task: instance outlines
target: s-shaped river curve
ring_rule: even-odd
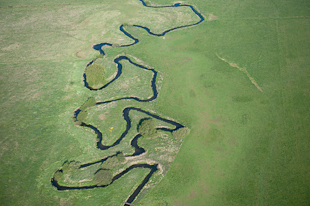
[[[118,139],[111,145],[102,145],[102,133],[95,127],[89,124],[82,122],[80,126],[86,127],[93,130],[97,136],[97,148],[101,150],[106,150],[119,144],[126,135],[131,127],[131,121],[129,117],[129,114],[132,110],[144,113],[154,118],[165,122],[171,124],[175,127],[174,129],[168,128],[157,128],[157,130],[172,132],[185,126],[174,121],[166,119],[139,108],[132,107],[128,107],[123,110],[123,117],[127,124],[126,129]],[[99,187],[105,187],[111,184],[134,168],[148,168],[151,170],[141,183],[126,201],[125,206],[127,206],[131,204],[139,194],[143,188],[157,169],[158,164],[136,164],[132,165],[113,177],[112,181],[110,184],[102,186],[95,185],[85,186],[67,186],[59,184],[54,175],[51,179],[51,183],[59,190],[88,189]],[[98,89],[91,88],[87,83],[87,76],[83,73],[84,81],[84,86],[90,90],[94,90],[95,91],[104,89],[115,81],[121,76],[123,67],[120,61],[125,60],[134,65],[143,69],[152,71],[153,73],[151,84],[153,96],[147,99],[140,99],[136,97],[125,97],[113,100],[101,102],[97,102],[96,105],[100,105],[127,99],[131,99],[140,102],[149,102],[154,100],[157,98],[158,94],[156,86],[156,82],[157,72],[153,69],[148,68],[132,61],[127,56],[119,56],[113,60],[117,65],[118,70],[116,76],[110,81],[100,88]],[[178,29],[197,25],[204,21],[205,19],[193,6],[185,4],[179,3],[169,6],[148,6],[144,0],[140,0],[144,7],[155,8],[180,7],[189,7],[200,19],[198,22],[191,24],[172,28],[158,34],[151,32],[150,28],[138,25],[133,25],[131,26],[145,29],[150,35],[157,36],[163,36],[170,32]],[[132,139],[131,144],[135,149],[135,152],[127,157],[140,155],[145,153],[145,149],[138,146],[137,142],[141,135],[140,133]],[[120,45],[120,47],[128,47],[137,44],[139,40],[123,29],[125,25],[121,25],[119,29],[127,36],[133,40],[133,43],[125,45]],[[112,43],[101,43],[93,46],[94,49],[100,52],[100,54],[105,55],[104,51],[102,49],[103,46],[112,46]],[[107,160],[108,157],[97,161],[80,165],[79,169],[87,167]],[[80,110],[79,109],[74,112],[75,117],[79,114]],[[86,65],[88,66],[93,64],[93,60]],[[60,168],[59,172],[63,172]]]

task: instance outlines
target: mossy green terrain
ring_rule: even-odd
[[[86,67],[85,72],[86,78],[85,82],[86,81],[89,87],[96,89],[98,89],[105,85],[107,83],[105,74],[106,72],[104,66],[101,65],[96,63],[94,63]]]
[[[103,142],[109,145],[124,131],[125,123],[121,110],[129,106],[135,106],[151,111],[165,118],[172,118],[190,128],[190,132],[183,142],[166,132],[160,132],[159,138],[140,138],[137,145],[148,149],[145,158],[160,161],[167,171],[172,161],[169,171],[155,187],[146,188],[134,205],[309,205],[310,183],[309,165],[309,98],[310,29],[309,2],[300,0],[272,1],[242,1],[188,0],[187,4],[193,5],[206,17],[206,21],[194,27],[177,30],[162,37],[149,36],[143,29],[129,27],[124,29],[140,40],[139,44],[126,48],[105,48],[107,55],[96,61],[105,67],[107,79],[118,70],[112,60],[118,55],[126,55],[132,59],[136,58],[150,68],[155,68],[158,73],[157,81],[160,91],[158,99],[145,105],[132,100],[123,100],[107,108],[102,106],[85,108],[88,114],[84,121],[96,126],[104,135]],[[93,44],[108,42],[121,45],[132,42],[118,30],[121,24],[135,24],[148,27],[156,33],[170,28],[195,22],[197,18],[189,9],[179,8],[154,9],[143,7],[140,1],[59,1],[16,1],[1,2],[0,59],[1,110],[0,125],[0,205],[121,205],[148,173],[149,169],[135,168],[107,187],[87,190],[57,191],[50,183],[53,174],[66,160],[87,163],[115,154],[121,149],[126,154],[132,154],[134,150],[130,145],[130,139],[137,134],[137,127],[132,127],[122,145],[108,152],[96,149],[96,136],[93,132],[75,125],[72,119],[74,111],[82,106],[90,96],[97,101],[104,101],[130,96],[146,99],[152,95],[150,84],[152,72],[136,68],[125,60],[120,61],[124,65],[122,78],[111,87],[96,92],[85,89],[82,76],[88,62],[95,58],[99,53],[91,48]],[[65,180],[74,184],[81,180],[94,181],[94,173],[102,166],[98,164],[73,174]],[[133,125],[138,125],[140,120],[149,116],[132,110],[129,115]],[[151,0],[151,4],[172,5],[175,1],[165,0]],[[258,90],[247,75],[238,68],[245,69],[263,91]],[[157,127],[171,127],[171,125],[156,120]],[[155,176],[154,182],[158,182],[162,177]],[[177,148],[183,144],[176,157]]]

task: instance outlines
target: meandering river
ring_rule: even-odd
[[[99,129],[89,124],[82,122],[80,126],[86,127],[94,131],[97,136],[97,148],[101,150],[106,150],[119,144],[127,134],[132,125],[129,116],[130,111],[137,111],[145,114],[174,126],[174,128],[157,128],[157,130],[172,132],[183,127],[180,123],[167,119],[151,113],[140,108],[132,107],[126,107],[123,111],[123,116],[126,123],[126,129],[114,143],[110,145],[104,145],[102,142],[102,134]],[[119,56],[113,60],[117,65],[118,70],[116,76],[110,81],[100,88],[98,89],[91,88],[87,83],[87,77],[85,73],[83,74],[84,80],[84,85],[87,89],[96,91],[101,90],[109,86],[121,76],[123,67],[121,61],[127,61],[137,67],[153,72],[151,83],[153,94],[149,99],[140,99],[136,97],[125,97],[113,100],[101,102],[97,102],[96,105],[108,104],[112,102],[131,99],[139,102],[143,102],[147,103],[156,99],[158,95],[158,91],[156,85],[157,71],[148,68],[144,66],[134,62],[126,56]],[[125,206],[130,205],[136,198],[152,176],[158,169],[158,164],[135,164],[127,168],[123,171],[113,177],[111,184],[116,180],[122,177],[123,175],[136,168],[147,168],[151,170],[139,186],[135,190],[126,201]],[[175,27],[167,30],[159,34],[153,33],[149,28],[138,25],[132,25],[130,26],[141,28],[147,31],[150,35],[157,36],[163,36],[172,31],[182,28],[197,25],[205,20],[202,14],[199,13],[193,6],[179,3],[169,6],[148,6],[144,0],[138,0],[145,6],[151,8],[184,7],[188,7],[201,19],[197,22],[192,24]],[[94,185],[88,186],[68,186],[60,185],[54,177],[52,177],[51,182],[58,190],[87,189],[99,187],[105,187],[109,185],[101,186]],[[131,146],[135,148],[135,152],[131,156],[137,156],[145,153],[145,149],[138,146],[138,139],[142,136],[138,133],[131,141]],[[119,29],[134,42],[126,45],[120,45],[120,47],[128,47],[137,44],[139,40],[123,29],[125,25],[121,25]],[[103,46],[108,46],[112,47],[112,43],[101,43],[93,46],[94,49],[100,52],[100,54],[105,55],[105,53],[102,49]],[[108,157],[94,162],[93,162],[80,165],[80,168],[83,168],[106,161]],[[74,113],[75,117],[82,111],[78,109]],[[93,64],[93,60],[86,65],[88,66]]]

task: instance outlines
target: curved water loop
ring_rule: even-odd
[[[182,28],[190,27],[198,24],[205,20],[205,19],[193,6],[179,3],[177,3],[171,6],[147,6],[143,0],[140,0],[144,6],[151,8],[159,8],[180,7],[188,7],[201,19],[197,22],[192,24],[181,26],[175,27],[158,34],[152,32],[149,28],[139,25],[130,25],[133,27],[141,28],[147,31],[150,35],[157,36],[163,36],[168,33],[175,30]],[[118,62],[123,59],[127,59],[131,63],[135,65],[144,69],[148,69],[146,68],[141,65],[134,63],[124,56],[114,59],[114,61],[118,66],[118,72],[115,78],[109,82],[105,85],[98,89],[95,89],[88,86],[86,79],[87,78],[85,74],[83,75],[84,79],[84,86],[91,90],[100,90],[106,87],[113,82],[121,75],[121,71],[119,67],[120,63]],[[124,29],[124,25],[121,25],[119,29],[122,32],[128,37],[134,41],[133,43],[125,45],[121,45],[118,47],[128,47],[136,44],[140,41],[129,33]],[[110,46],[110,47],[114,46],[110,43],[101,43],[93,46],[93,50],[94,49],[100,52],[100,54],[105,55],[105,53],[102,49],[103,46]],[[88,67],[90,65],[94,62],[92,61],[87,64]],[[153,89],[153,84],[152,87]]]
[[[91,189],[101,187],[105,187],[111,185],[114,181],[118,179],[127,173],[131,170],[137,168],[147,168],[151,169],[151,172],[147,175],[149,176],[147,180],[147,181],[143,181],[142,183],[144,183],[143,186],[145,185],[151,176],[154,172],[158,170],[157,168],[157,164],[152,165],[146,164],[134,164],[136,165],[132,165],[113,177],[112,181],[110,184],[102,186],[95,185],[85,186],[63,186],[59,184],[57,180],[53,177],[51,181],[52,185],[56,187],[59,190],[68,190],[87,189]],[[138,186],[139,187],[141,184]],[[139,190],[140,191],[142,188]],[[128,200],[127,201],[128,203]]]
[[[89,128],[94,131],[97,136],[97,148],[101,150],[106,150],[120,144],[120,143],[128,133],[131,127],[131,121],[129,115],[130,111],[135,111],[146,114],[146,115],[174,126],[174,129],[163,127],[155,129],[162,131],[172,132],[185,126],[176,122],[159,116],[140,108],[132,107],[126,107],[123,111],[123,117],[126,122],[126,129],[114,143],[110,145],[104,145],[102,142],[102,134],[99,129],[92,125],[81,122],[80,126]],[[114,78],[99,89],[95,89],[90,87],[87,82],[87,77],[85,73],[83,75],[84,86],[90,90],[95,91],[101,90],[112,84],[114,82],[121,76],[123,67],[120,61],[125,60],[139,68],[153,72],[153,76],[151,81],[151,85],[153,94],[149,99],[142,99],[130,96],[96,103],[96,105],[101,105],[123,100],[134,100],[138,102],[149,102],[154,100],[158,97],[158,93],[156,85],[157,71],[134,62],[126,56],[117,56],[114,60],[117,66],[117,73]],[[126,201],[125,205],[128,205],[134,201],[153,174],[157,169],[158,164],[134,164],[125,169],[121,172],[114,176],[110,184],[102,186],[95,185],[83,186],[70,186],[60,185],[53,175],[50,182],[59,190],[89,189],[100,187],[106,187],[133,169],[138,168],[147,168],[151,170],[139,186],[135,190]],[[177,3],[171,6],[148,6],[144,0],[138,0],[145,6],[150,8],[185,7],[189,7],[200,19],[198,22],[191,24],[172,28],[158,34],[152,32],[149,28],[139,25],[131,25],[131,26],[144,29],[151,35],[156,36],[163,36],[168,33],[175,30],[196,25],[204,21],[204,18],[193,6],[185,4]],[[135,150],[133,154],[126,157],[131,157],[138,156],[146,152],[146,150],[138,145],[138,139],[143,135],[137,134],[131,141],[131,145]],[[133,43],[125,45],[121,45],[118,47],[128,47],[136,44],[140,41],[125,30],[126,25],[121,25],[119,29],[126,36],[133,40]],[[110,43],[101,43],[93,46],[93,49],[99,51],[101,55],[105,55],[105,53],[102,49],[103,46],[114,46]],[[78,169],[81,169],[95,164],[102,163],[110,157],[105,157],[105,158],[89,163],[81,164]],[[73,113],[76,118],[81,111],[82,110],[78,109]],[[87,66],[93,64],[94,60],[88,63]],[[63,172],[61,168],[58,172]]]
[[[122,140],[127,134],[131,127],[131,121],[129,117],[129,112],[132,110],[134,110],[148,115],[154,118],[173,125],[175,126],[175,129],[159,128],[157,129],[160,130],[167,131],[171,132],[180,128],[184,127],[184,126],[174,121],[160,117],[160,116],[153,114],[147,111],[143,110],[139,108],[132,107],[128,107],[123,110],[123,117],[127,124],[126,125],[126,129],[122,134],[113,144],[109,146],[105,145],[102,144],[102,134],[97,128],[93,126],[88,124],[82,123],[81,126],[87,127],[93,130],[97,136],[98,141],[97,144],[97,148],[102,150],[106,150],[119,144]],[[137,147],[134,149],[138,149]]]

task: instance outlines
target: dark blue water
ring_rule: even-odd
[[[166,119],[139,108],[132,107],[128,107],[123,110],[123,116],[126,123],[126,129],[118,139],[111,145],[102,145],[102,134],[99,129],[89,124],[82,122],[80,126],[86,127],[92,129],[97,136],[97,148],[101,150],[106,150],[119,144],[127,134],[131,127],[131,122],[129,114],[132,110],[143,113],[152,117],[170,124],[174,126],[174,128],[157,128],[157,130],[172,132],[185,126],[172,120]],[[112,80],[97,90],[88,86],[86,73],[83,74],[84,82],[84,86],[89,89],[95,91],[104,89],[115,81],[121,76],[123,67],[120,61],[125,60],[138,67],[153,72],[151,84],[153,95],[148,99],[140,99],[136,97],[127,97],[101,102],[97,102],[96,105],[99,105],[127,99],[131,99],[140,102],[149,102],[157,98],[158,94],[156,84],[157,73],[154,69],[150,69],[144,66],[131,61],[127,56],[120,56],[114,59],[118,69],[117,74]],[[132,203],[148,181],[157,169],[157,164],[152,165],[146,164],[137,164],[129,167],[113,177],[112,183],[134,168],[148,168],[151,170],[141,183],[127,200],[126,203]],[[142,0],[138,0],[145,6],[151,8],[183,7],[189,7],[200,19],[198,22],[191,24],[172,28],[158,34],[151,32],[150,28],[138,25],[132,25],[132,26],[144,29],[151,35],[156,36],[163,36],[168,33],[175,30],[196,25],[204,21],[204,18],[193,6],[185,4],[177,3],[171,6],[149,6]],[[94,185],[90,186],[66,186],[60,185],[53,177],[51,180],[52,185],[56,187],[59,191],[60,190],[89,189],[108,186],[109,185],[101,186]],[[142,136],[138,133],[131,141],[131,146],[135,148],[135,152],[131,156],[135,156],[140,155],[146,152],[144,148],[138,146],[138,139]],[[125,25],[121,25],[119,29],[128,37],[133,40],[133,43],[125,45],[120,45],[120,47],[128,47],[136,44],[140,41],[124,29]],[[102,49],[103,46],[114,46],[110,43],[101,43],[93,46],[94,49],[100,52],[100,54],[105,55],[104,51]],[[110,157],[107,157],[94,162],[83,164],[79,168],[83,168],[106,161]],[[77,109],[74,113],[74,117],[76,118],[81,110]],[[90,65],[94,62],[92,61],[87,64],[88,67]],[[125,203],[126,206],[130,205]]]
[[[132,107],[128,107],[123,110],[123,115],[124,119],[126,122],[126,128],[124,132],[122,134],[112,145],[103,145],[102,142],[102,133],[95,127],[91,125],[84,123],[81,124],[81,126],[87,127],[93,130],[97,136],[97,140],[98,140],[97,144],[97,148],[101,150],[106,150],[119,144],[127,134],[131,127],[131,121],[129,115],[130,111],[134,110],[148,115],[152,117],[161,121],[163,121],[172,125],[176,127],[174,129],[162,128],[158,128],[158,130],[166,131],[171,132],[180,128],[185,127],[182,125],[174,121],[163,118],[157,115],[151,113],[147,111],[143,110],[139,108]],[[136,150],[139,150],[139,147],[135,147]],[[97,103],[100,104],[102,103]]]
[[[118,79],[121,75],[123,70],[123,65],[119,61],[126,60],[130,63],[142,69],[151,71],[153,74],[153,76],[151,82],[151,86],[153,94],[154,95],[150,98],[145,100],[142,100],[136,97],[128,97],[122,98],[115,100],[103,102],[104,103],[110,103],[110,102],[122,100],[127,99],[132,99],[141,102],[148,102],[153,100],[157,98],[158,94],[156,86],[157,71],[153,70],[155,69],[150,69],[144,66],[131,61],[128,57],[124,56],[119,56],[118,58],[114,59],[114,61],[117,65],[117,69],[118,68],[116,76],[109,82],[100,88],[98,89],[94,89],[88,86],[85,73],[83,74],[84,80],[84,85],[89,89],[95,91],[100,90],[105,88],[111,84]]]
[[[149,28],[143,26],[137,25],[133,25],[131,26],[141,28],[145,30],[151,35],[160,37],[170,32],[181,28],[190,27],[198,24],[205,20],[204,18],[193,6],[179,3],[177,3],[171,6],[147,6],[143,0],[140,0],[144,6],[152,8],[158,8],[177,7],[189,7],[200,19],[198,22],[191,24],[172,28],[158,34],[151,32]],[[120,31],[122,32],[128,37],[134,41],[133,43],[125,45],[120,45],[120,47],[128,47],[136,44],[140,41],[138,39],[134,37],[124,29],[124,25],[120,25]],[[114,46],[110,43],[101,43],[93,46],[93,50],[94,49],[100,52],[100,54],[105,55],[105,53],[102,49],[103,46]],[[94,89],[88,86],[85,73],[84,74],[84,86],[91,90],[100,90],[104,88],[117,79],[120,75],[113,79],[113,80],[102,87],[98,89]],[[90,65],[94,62],[92,61],[87,64],[88,67]],[[141,67],[143,65],[135,64],[137,66]],[[142,67],[146,70],[148,68]],[[132,63],[131,60],[130,63]]]
[[[132,26],[144,29],[151,35],[158,36],[163,36],[168,33],[177,29],[193,26],[198,24],[204,21],[205,19],[193,6],[179,3],[177,3],[171,6],[147,6],[143,0],[140,0],[144,6],[152,8],[158,8],[177,7],[188,7],[201,19],[197,22],[192,24],[176,27],[170,29],[158,34],[151,32],[149,28],[143,26],[137,25],[132,25]],[[126,45],[122,45],[119,47],[126,47],[134,45],[138,43],[140,41],[131,35],[131,34],[124,30],[124,25],[121,25],[120,27],[120,31],[121,31],[128,37],[134,41],[133,43]],[[106,45],[108,46],[112,46],[112,44],[108,43],[99,43],[101,44],[94,45],[93,48],[98,51],[101,53],[99,54],[105,55],[104,51],[102,50],[102,46]]]
[[[108,186],[125,174],[129,172],[131,170],[137,168],[147,168],[151,169],[150,173],[147,176],[131,196],[133,196],[137,191],[137,194],[133,197],[135,198],[147,182],[154,172],[158,170],[157,167],[159,165],[155,164],[153,165],[145,164],[136,164],[127,168],[123,171],[113,177],[112,181],[110,184],[102,186],[93,185],[87,186],[63,186],[58,183],[54,178],[54,176],[51,180],[52,185],[56,187],[59,190],[68,190],[87,189],[91,189],[99,187],[104,187]],[[62,172],[62,170],[60,170],[58,171]],[[140,189],[138,188],[141,186],[142,186]],[[128,203],[128,200],[127,201]]]

